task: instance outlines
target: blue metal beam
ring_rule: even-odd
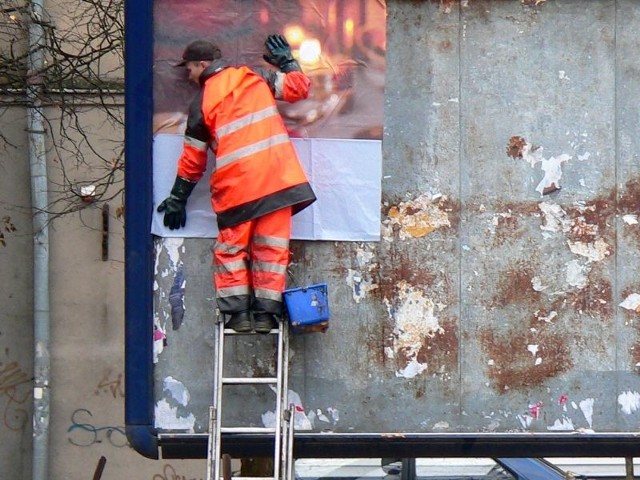
[[[125,421],[128,440],[132,447],[141,454],[150,458],[158,458],[157,434],[153,426],[153,373],[152,369],[153,339],[153,306],[151,288],[153,281],[153,247],[150,226],[152,202],[152,131],[153,97],[152,93],[153,77],[153,0],[126,0],[125,5],[125,180],[125,247],[126,255],[125,292]]]

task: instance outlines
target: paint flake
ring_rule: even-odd
[[[558,316],[558,314],[556,311],[552,311],[546,316],[539,316],[537,317],[539,321],[543,321],[546,323],[552,323],[552,320]]]
[[[366,297],[369,292],[374,290],[378,288],[378,285],[370,281],[364,279],[361,273],[351,269],[348,269],[346,281],[347,285],[352,288],[352,297],[356,303],[360,303],[361,300]]]
[[[155,406],[155,427],[170,430],[184,430],[193,433],[196,419],[194,415],[191,413],[186,416],[178,416],[178,407],[172,407],[166,399],[161,399]]]
[[[287,391],[287,402],[289,405],[294,404],[294,430],[312,430],[314,427],[315,413],[312,411],[307,415],[303,406],[300,395],[296,392],[290,389]],[[264,427],[270,428],[274,428],[276,424],[276,417],[274,411],[267,411],[260,416]],[[334,416],[334,423],[339,419]],[[271,387],[271,390],[275,393],[275,388]]]
[[[633,294],[628,295],[624,301],[619,304],[620,307],[640,313],[640,294],[636,293],[631,293]]]
[[[571,419],[563,415],[562,419],[556,419],[552,426],[547,426],[547,430],[552,431],[573,431],[574,427],[573,423]]]
[[[166,343],[166,330],[159,323],[158,319],[154,319],[153,347],[153,363],[158,363],[159,356],[162,352]]]
[[[588,423],[590,429],[594,426],[592,424],[593,420],[593,408],[595,401],[593,398],[588,398],[579,402],[579,406],[585,418]]]
[[[435,230],[443,227],[450,226],[448,214],[445,208],[446,196],[438,195],[434,197],[424,194],[411,201],[401,202],[396,206],[390,207],[387,218],[383,222],[383,238],[388,241],[392,241],[396,229],[400,239],[415,238],[419,238],[427,235]]]
[[[433,427],[433,430],[437,431],[448,430],[450,427],[449,423],[445,421],[440,421],[436,423],[435,423]]]
[[[582,256],[593,262],[601,261],[608,256],[611,252],[608,244],[603,239],[597,239],[596,241],[589,243],[578,241],[573,242],[571,241],[567,242],[572,253]]]
[[[422,373],[427,369],[427,365],[416,360],[426,338],[432,338],[437,334],[444,332],[435,315],[435,305],[433,301],[425,296],[423,291],[410,285],[405,281],[400,281],[396,289],[397,294],[392,303],[386,298],[385,300],[390,318],[394,321],[395,326],[393,334],[393,350],[395,358],[404,358],[407,362],[405,366],[396,372],[397,376],[412,378]]]
[[[520,423],[523,429],[529,429],[534,419],[531,415],[527,414],[522,414],[524,415],[516,415],[516,417]]]
[[[536,276],[531,279],[532,289],[539,292],[543,291],[549,287],[545,285],[543,285],[542,280],[540,277]]]
[[[538,207],[544,215],[544,223],[540,226],[541,230],[551,232],[569,232],[571,225],[571,221],[564,210],[559,205],[547,202],[543,202],[538,205]]]
[[[623,413],[630,415],[636,412],[640,407],[640,393],[633,391],[625,391],[618,396],[618,403],[620,406]]]
[[[569,285],[577,288],[582,289],[586,286],[588,282],[586,273],[590,270],[585,266],[580,264],[579,260],[573,260],[566,263],[567,268],[566,275],[566,281]]]
[[[556,190],[560,188],[560,179],[562,176],[561,164],[573,158],[567,154],[561,154],[560,156],[542,160],[541,168],[545,175],[536,188],[536,190],[542,195]]]
[[[403,377],[408,379],[413,378],[419,375],[424,372],[427,368],[427,364],[421,363],[414,359],[412,359],[406,366],[405,368],[400,370],[396,372],[396,377]]]
[[[190,400],[190,394],[188,390],[183,383],[177,380],[171,376],[167,376],[163,381],[163,390],[170,393],[172,398],[182,406],[186,406]]]
[[[562,176],[562,163],[569,161],[573,156],[566,154],[562,154],[556,157],[544,158],[543,153],[543,147],[535,147],[523,138],[518,136],[511,137],[507,149],[507,154],[515,158],[521,158],[528,162],[532,168],[539,163],[544,174],[544,176],[537,186],[536,189],[542,196],[556,191],[560,189],[560,180]]]

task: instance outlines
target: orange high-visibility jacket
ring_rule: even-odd
[[[202,177],[206,168],[208,147],[215,152],[215,166],[210,181],[213,208],[220,228],[232,226],[288,206],[296,213],[312,203],[316,198],[306,177],[277,108],[276,97],[289,101],[296,101],[307,97],[310,84],[308,77],[299,71],[284,73],[271,70],[253,70],[246,66],[228,67],[218,59],[204,71],[200,78],[201,90],[192,103],[190,108],[183,151],[178,163],[178,176],[194,182]]]

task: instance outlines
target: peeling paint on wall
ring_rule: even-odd
[[[619,304],[620,307],[636,312],[636,313],[640,313],[640,294],[636,293],[632,293],[626,297],[624,301]]]
[[[563,416],[562,419],[556,419],[553,425],[547,426],[547,430],[552,431],[574,431],[574,426],[572,420],[568,416]]]
[[[361,300],[366,297],[367,293],[378,288],[378,285],[369,280],[364,279],[362,274],[359,272],[348,268],[346,282],[348,286],[352,287],[352,297],[356,303],[360,303]]]
[[[595,242],[587,243],[580,241],[573,242],[569,241],[567,242],[572,253],[582,256],[593,262],[601,261],[611,253],[609,246],[603,239],[597,239]]]
[[[190,399],[190,395],[188,390],[183,383],[177,380],[171,376],[167,376],[163,381],[163,390],[171,394],[171,397],[179,403],[180,405],[185,406],[189,403]]]
[[[312,430],[314,427],[314,421],[315,415],[312,411],[307,415],[303,406],[299,394],[289,388],[287,395],[287,402],[289,405],[294,404],[294,430]],[[274,411],[268,410],[261,415],[261,419],[264,427],[271,428],[275,428],[276,424],[276,416]],[[275,388],[271,386],[271,390],[276,393]]]
[[[583,414],[590,428],[594,426],[592,424],[593,420],[593,408],[595,401],[593,398],[587,398],[579,402],[579,407]]]
[[[155,319],[154,322],[153,347],[153,362],[154,364],[158,362],[159,356],[162,352],[166,343],[166,333],[162,326]]]
[[[372,260],[377,259],[375,248],[367,244],[363,244],[357,247],[355,254],[355,258],[358,269],[347,269],[346,283],[352,290],[352,297],[357,304],[366,297],[368,293],[380,287],[370,278],[374,277],[373,271],[379,269],[379,264]]]
[[[523,429],[529,429],[534,419],[531,415],[527,414],[520,414],[516,415],[516,417],[517,421],[518,420],[521,425]]]
[[[157,363],[159,356],[167,345],[167,325],[170,321],[173,330],[177,330],[182,324],[185,308],[184,301],[184,293],[186,284],[181,257],[185,252],[184,238],[164,238],[155,243],[155,279],[153,288],[162,300],[167,299],[169,304],[169,308],[154,308],[153,358],[153,363]],[[168,292],[161,288],[158,282],[158,278],[166,278],[171,276],[175,277]],[[160,265],[166,266],[163,270],[159,272]],[[162,260],[165,256],[169,258],[169,262]]]
[[[593,205],[587,207],[579,204],[575,209],[579,216],[572,219],[559,205],[546,202],[541,202],[538,206],[543,215],[543,222],[540,227],[544,238],[552,238],[554,234],[559,233],[567,234],[571,237],[566,241],[570,251],[575,254],[585,258],[590,262],[598,262],[603,260],[612,253],[611,247],[602,239],[598,237],[599,233],[598,225],[587,222],[583,216],[587,209],[591,215],[596,210]],[[572,284],[576,283],[585,286],[586,282],[582,278],[587,269],[576,264],[569,263],[567,273],[568,283]]]
[[[389,242],[393,240],[395,231],[401,240],[409,238],[417,238],[422,237],[432,232],[437,229],[450,226],[450,223],[448,214],[450,209],[447,205],[447,197],[439,194],[431,195],[423,194],[413,200],[401,202],[396,206],[391,206],[387,214],[387,218],[382,222],[382,235],[383,239]]]
[[[158,401],[155,406],[155,427],[170,430],[185,430],[194,433],[195,417],[191,412],[186,415],[179,411],[183,407],[187,407],[191,397],[189,392],[183,383],[168,375],[163,381],[163,393],[168,396]]]
[[[618,395],[618,403],[620,406],[623,413],[630,415],[636,412],[640,407],[640,393],[633,391],[626,391]]]
[[[554,192],[560,189],[560,180],[562,176],[562,164],[570,160],[573,156],[566,154],[562,154],[556,157],[545,158],[543,155],[543,147],[539,146],[534,146],[519,136],[513,136],[509,141],[507,148],[507,154],[513,158],[523,158],[533,169],[539,162],[541,171],[545,174],[536,187],[536,190],[543,196]]]
[[[389,358],[394,358],[406,362],[404,366],[396,371],[398,377],[412,378],[424,372],[428,366],[425,362],[418,358],[418,354],[423,347],[426,340],[434,338],[436,334],[444,332],[435,313],[436,308],[442,309],[442,306],[437,307],[433,300],[427,298],[421,289],[412,286],[402,279],[397,286],[395,298],[391,300],[385,299],[390,319],[394,322],[392,356],[388,350],[385,351]]]
[[[538,206],[543,215],[543,222],[540,228],[544,232],[568,232],[571,225],[571,221],[566,213],[559,205],[542,201]],[[548,237],[543,234],[544,238],[550,238]]]
[[[184,296],[186,285],[186,279],[184,273],[184,267],[181,262],[177,267],[174,281],[169,294],[169,302],[171,309],[171,321],[173,330],[178,330],[182,324],[185,312]]]
[[[581,265],[578,260],[573,260],[566,263],[567,268],[566,271],[566,282],[571,286],[580,289],[584,288],[587,284],[587,275],[590,269],[585,265]]]

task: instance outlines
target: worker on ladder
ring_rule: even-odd
[[[310,81],[294,58],[288,42],[282,35],[270,35],[265,42],[266,52],[264,59],[280,71],[268,68],[231,67],[223,60],[220,49],[206,40],[197,40],[187,46],[178,65],[186,68],[189,80],[200,85],[201,90],[191,103],[182,153],[178,161],[177,176],[170,194],[158,207],[158,212],[164,212],[164,225],[173,230],[185,226],[187,199],[205,172],[208,148],[213,149],[216,164],[210,182],[212,207],[217,216],[219,232],[213,251],[215,270],[214,277],[218,310],[226,316],[227,327],[239,332],[267,333],[278,326],[283,314],[282,293],[285,289],[292,216],[315,201],[316,197],[308,181],[288,135],[284,122],[277,109],[276,99],[295,102],[308,97]]]

